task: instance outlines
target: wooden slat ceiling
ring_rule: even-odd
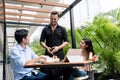
[[[4,14],[5,14],[5,18],[6,22],[10,22],[11,24],[8,23],[6,24],[7,28],[6,32],[7,36],[7,46],[9,50],[16,42],[14,38],[14,34],[15,30],[22,28],[22,29],[24,28],[29,30],[30,36],[31,36],[33,32],[37,29],[37,27],[29,25],[24,25],[23,23],[28,24],[26,23],[35,24],[48,24],[49,22],[49,17],[50,13],[54,10],[55,7],[59,8],[59,11],[57,8],[56,12],[57,11],[61,14],[65,9],[69,7],[69,5],[61,3],[58,2],[61,0],[5,0],[6,2],[5,1],[5,6],[3,5],[1,0],[0,1],[0,21],[3,21],[4,19]],[[4,11],[4,6],[5,8],[5,13]],[[13,24],[15,23],[14,22],[17,23],[19,24]],[[20,23],[22,24],[20,24],[18,23]]]
[[[3,16],[1,16],[3,14],[5,14],[6,17],[6,21],[15,22],[20,22],[35,23],[49,23],[49,15],[53,10],[53,8],[58,7],[63,9],[59,10],[56,10],[61,14],[67,7],[68,9],[69,5],[61,3],[57,3],[60,1],[58,0],[6,0],[5,7],[5,13],[1,10],[0,10],[0,20],[3,20]],[[3,8],[3,4],[1,2],[0,4],[0,9],[2,9]]]

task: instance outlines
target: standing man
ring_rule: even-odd
[[[68,45],[68,38],[67,33],[64,27],[63,27],[59,25],[58,24],[59,17],[59,13],[55,11],[53,11],[50,16],[50,24],[43,29],[40,40],[40,44],[46,49],[45,55],[47,55],[51,57],[54,55],[56,55],[58,58],[63,59],[64,57],[63,48]]]
[[[45,55],[47,55],[51,57],[55,56],[53,55],[57,56],[61,61],[64,57],[64,55],[63,48],[68,45],[68,38],[67,33],[65,28],[59,25],[58,24],[59,17],[59,13],[55,11],[53,11],[52,13],[51,11],[50,18],[50,24],[44,28],[41,35],[40,41],[41,47],[42,45],[45,49],[46,50]],[[53,68],[47,69],[43,69],[43,71],[48,73],[51,74],[52,78],[53,77],[55,78],[52,80],[59,80],[58,78],[62,71],[62,68],[60,67],[58,68]]]
[[[29,41],[28,30],[22,29],[21,30],[17,30],[14,35],[17,42],[17,44],[11,49],[10,54],[10,63],[13,70],[14,76],[14,80],[47,80],[46,77],[47,79],[47,74],[40,72],[37,73],[33,68],[24,68],[24,65],[31,63],[34,63],[42,59],[43,60],[41,56],[37,56],[27,45],[29,44]]]

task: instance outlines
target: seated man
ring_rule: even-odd
[[[28,30],[22,29],[21,30],[17,30],[14,35],[17,42],[17,44],[11,49],[10,54],[10,63],[13,70],[14,76],[14,80],[48,80],[47,78],[47,74],[40,72],[35,72],[33,68],[24,68],[24,66],[25,64],[34,63],[38,61],[43,57],[39,56],[38,56],[26,45],[30,43],[29,42]]]

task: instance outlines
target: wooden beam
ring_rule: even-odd
[[[3,16],[2,16],[0,16],[0,20],[2,20],[3,22],[4,18]]]
[[[7,5],[4,7],[7,9],[9,9],[22,10],[30,11],[35,12],[47,13],[51,13],[52,11],[53,10],[44,9],[32,8],[31,8],[20,6]],[[3,6],[4,5],[0,4],[0,8],[3,8]],[[60,13],[61,13],[61,11],[57,11]]]
[[[14,6],[6,5],[6,9],[10,9],[21,10],[32,11],[37,12],[50,13],[52,12],[52,10],[48,10],[35,8],[31,8],[19,6]]]
[[[3,4],[1,2],[0,4],[0,8],[3,8]]]
[[[7,15],[20,16],[30,17],[39,18],[45,18],[49,19],[50,18],[49,15],[45,15],[35,14],[26,14],[22,13],[10,12],[6,12],[6,16]],[[1,11],[0,13],[2,13]]]
[[[0,11],[0,15],[1,13],[3,16],[3,11]]]
[[[9,20],[13,22],[14,21],[21,21],[30,22],[43,23],[49,23],[49,20],[42,20],[44,19],[40,20],[34,19],[29,19],[23,18],[25,19],[21,18],[23,19],[19,18],[6,17],[6,20]],[[4,18],[0,16],[0,20],[3,20]]]
[[[25,19],[21,18],[18,18],[6,17],[6,20],[16,21],[20,21],[31,22],[44,23],[49,23],[49,20],[41,20],[33,19],[29,19],[23,18]]]
[[[16,1],[29,3],[36,4],[44,5],[51,6],[61,7],[68,8],[70,6],[66,4],[64,4],[53,2],[44,1],[36,0],[14,0]]]

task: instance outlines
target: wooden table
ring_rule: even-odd
[[[80,66],[84,66],[91,65],[95,62],[91,61],[86,61],[82,62],[52,62],[38,63],[31,63],[24,66],[26,68],[33,68],[38,67],[42,68],[45,67],[67,67]]]
[[[92,61],[86,61],[82,62],[53,62],[39,63],[31,63],[24,66],[26,68],[40,68],[53,67],[68,67],[79,66],[83,66],[84,67],[85,66],[94,64],[94,62]],[[91,80],[94,80],[94,76],[92,76]],[[67,80],[69,80],[68,78]],[[90,74],[90,76],[91,76],[91,75]]]

